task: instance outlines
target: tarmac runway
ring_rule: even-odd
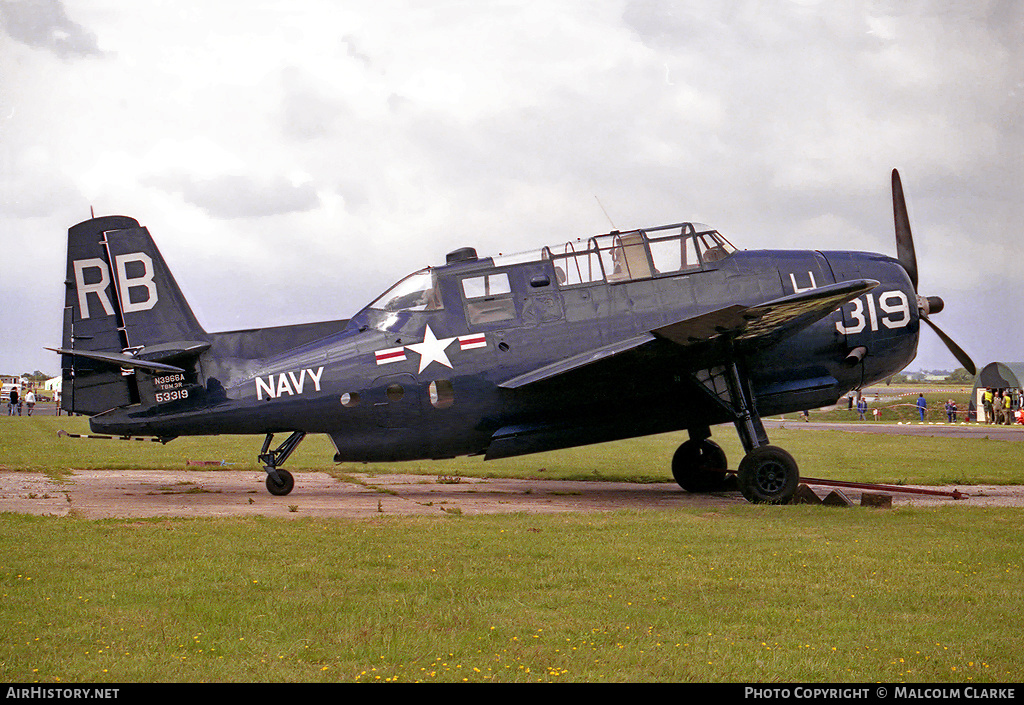
[[[553,481],[533,479],[502,479],[460,478],[455,482],[429,476],[356,474],[340,480],[322,472],[296,472],[295,492],[285,497],[274,497],[265,491],[263,472],[221,470],[201,471],[179,470],[77,470],[59,482],[41,473],[0,471],[0,512],[58,516],[76,516],[84,519],[181,517],[190,518],[266,516],[282,518],[377,518],[391,516],[429,516],[527,513],[531,514],[582,513],[624,510],[649,511],[676,509],[712,510],[747,504],[738,491],[698,494],[683,491],[674,483],[624,483],[593,481]],[[960,500],[946,496],[892,493],[892,506],[933,506],[1024,507],[1024,487],[1018,486],[927,487],[923,489],[963,492]],[[863,490],[843,488],[842,492],[854,503],[859,503]],[[817,485],[812,490],[823,499],[833,488]]]

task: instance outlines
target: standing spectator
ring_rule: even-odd
[[[19,397],[17,387],[12,387],[9,394],[8,413],[9,417],[15,415],[15,411],[19,406]]]
[[[922,393],[920,393],[916,403],[917,408],[919,412],[921,422],[925,422],[926,414],[927,403]]]
[[[986,425],[994,422],[993,408],[994,396],[991,389],[986,389],[983,395],[983,404],[985,420]]]
[[[25,397],[25,402],[28,408],[28,416],[31,416],[36,402],[36,398],[33,391],[29,390]]]
[[[993,422],[997,425],[1003,425],[1004,421],[1004,406],[1002,392],[1000,391],[996,391],[992,400]]]
[[[857,408],[858,416],[860,421],[864,421],[867,410],[867,404],[866,400],[863,396],[859,396],[857,403]]]
[[[950,423],[956,423],[957,417],[958,407],[953,399],[948,399],[945,405],[945,408],[947,416],[947,421]]]
[[[1004,411],[1004,424],[1009,425],[1013,424],[1014,415],[1012,409],[1012,399],[1010,390],[1006,390],[1003,401]]]

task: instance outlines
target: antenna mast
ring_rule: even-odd
[[[617,230],[616,226],[608,214],[606,210],[598,197],[594,195],[596,201],[598,202],[599,206],[611,225],[613,230]]]

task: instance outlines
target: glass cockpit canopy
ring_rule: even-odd
[[[735,247],[717,231],[703,224],[682,223],[643,230],[610,233],[593,237],[586,241],[570,241],[554,248],[544,247],[541,258],[552,260],[560,286],[570,286],[598,281],[616,282],[650,278],[715,267],[715,263],[724,259],[736,251]]]
[[[502,255],[492,258],[493,266],[497,267],[542,260],[552,260],[560,288],[605,280],[610,283],[663,276],[710,268],[736,251],[735,247],[715,229],[700,223],[682,223],[649,229],[607,233],[584,240],[569,241],[564,244],[523,253]],[[411,274],[393,286],[371,304],[369,308],[388,312],[442,310],[443,306],[434,271],[429,267]]]
[[[443,303],[437,286],[435,274],[431,268],[427,267],[404,278],[389,289],[376,300],[370,304],[369,308],[388,312],[405,311],[430,311],[443,309]]]

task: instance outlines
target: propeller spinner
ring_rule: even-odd
[[[897,170],[892,170],[892,190],[897,252],[897,258],[908,274],[916,294],[918,287],[918,270],[916,257],[906,204],[900,177]],[[932,328],[953,355],[971,375],[976,374],[976,367],[969,355],[946,334],[929,318],[929,314],[938,313],[945,307],[941,298],[933,296],[924,297],[917,293],[917,300],[920,318]]]

